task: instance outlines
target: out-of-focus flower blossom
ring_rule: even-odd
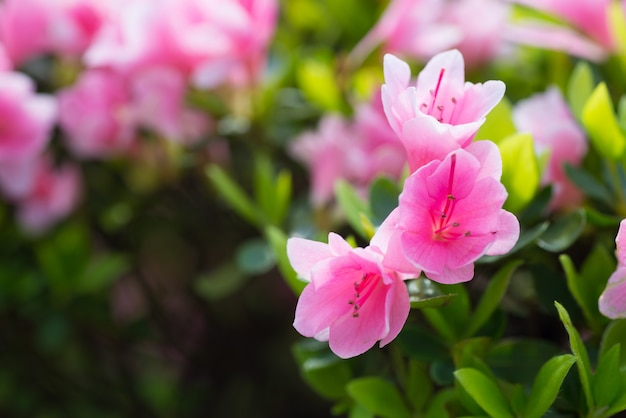
[[[399,178],[406,163],[406,153],[385,118],[380,101],[380,96],[376,95],[371,102],[357,107],[354,121],[349,121],[338,115],[327,115],[320,121],[317,131],[307,132],[301,135],[290,144],[290,151],[293,156],[304,163],[311,171],[311,199],[314,205],[319,206],[331,200],[334,193],[334,184],[340,179],[345,180],[360,189],[365,189],[377,176],[386,175],[393,179]]]
[[[618,264],[615,272],[611,275],[605,288],[599,299],[599,309],[602,314],[611,319],[626,318],[626,220],[622,220],[615,240],[616,244],[616,253]]]
[[[566,0],[508,0],[513,3],[517,3],[552,15],[564,21],[564,24],[551,23],[534,19],[526,19],[515,22],[505,31],[505,37],[513,42],[537,47],[563,51],[587,59],[595,61],[603,61],[615,47],[610,20],[610,16],[612,0],[578,0],[574,2]]]
[[[385,113],[392,128],[400,138],[406,150],[410,169],[413,171],[435,159],[440,159],[453,150],[467,146],[472,140],[490,110],[500,101],[504,94],[505,86],[501,81],[493,80],[476,84],[465,82],[463,57],[458,50],[451,50],[438,54],[432,58],[418,76],[416,86],[410,86],[411,73],[408,64],[392,55],[386,54],[384,61],[385,83],[382,87],[382,99]]]
[[[50,134],[57,115],[57,103],[52,96],[35,93],[34,84],[30,78],[23,74],[15,72],[0,72],[0,163],[8,161],[32,158],[41,152],[46,146],[50,138]]]
[[[70,56],[77,57],[85,51],[100,28],[104,17],[104,9],[101,1],[87,0],[6,0],[0,6],[0,40],[7,50],[7,54],[15,65],[19,65],[39,54],[53,53]]]
[[[106,156],[127,150],[135,138],[137,123],[126,81],[123,77],[111,71],[105,70],[91,70],[83,73],[74,85],[59,92],[58,96],[60,111],[60,124],[65,134],[68,146],[76,156],[83,158],[89,158]]]
[[[20,196],[14,196],[17,207],[17,220],[24,230],[31,234],[41,234],[57,222],[69,215],[79,201],[81,184],[80,173],[77,167],[68,165],[60,167],[54,167],[50,159],[42,155],[39,159],[24,162],[28,167],[22,170],[24,174],[29,170],[28,188],[22,190]]]
[[[309,282],[300,296],[296,309],[294,326],[302,335],[322,341],[329,341],[330,349],[341,358],[354,357],[366,351],[379,341],[381,347],[387,344],[396,337],[407,319],[410,307],[408,291],[400,275],[382,266],[383,255],[375,247],[353,248],[338,235],[330,233],[328,244],[297,238],[288,239],[287,249],[289,258],[295,270],[301,277]]]
[[[383,52],[425,61],[439,53],[452,48],[459,49],[465,57],[468,66],[475,67],[486,62],[504,52],[505,46],[501,33],[506,24],[510,9],[509,5],[499,0],[392,0],[376,25],[361,41],[351,53],[353,59],[360,61],[380,44]],[[468,18],[469,14],[481,17],[479,19]]]
[[[383,265],[392,269],[405,272],[409,264],[422,271],[429,278],[438,282],[448,284],[471,280],[474,272],[474,262],[483,255],[497,255],[507,253],[517,241],[519,234],[519,222],[514,215],[501,208],[508,194],[500,181],[501,171],[501,158],[496,145],[490,141],[478,141],[463,149],[459,149],[449,154],[442,160],[435,160],[417,170],[406,181],[399,199],[399,205],[382,224],[376,234],[384,238],[375,237],[371,243],[386,248]]]
[[[571,183],[565,173],[563,166],[567,163],[578,167],[587,152],[588,146],[584,133],[574,119],[558,88],[552,87],[545,92],[537,94],[527,99],[518,102],[513,111],[513,119],[518,130],[530,132],[533,136],[535,146],[535,150],[538,155],[549,154],[548,162],[542,177],[542,185],[551,184],[553,189],[553,197],[549,207],[556,209],[575,206],[582,200],[582,192]]]
[[[276,0],[232,0],[228,1],[206,0],[131,0],[109,21],[86,54],[86,63],[91,66],[109,66],[124,72],[132,72],[152,66],[176,68],[201,87],[212,87],[224,83],[242,84],[251,82],[257,77],[265,61],[266,49],[274,30],[277,12]]]

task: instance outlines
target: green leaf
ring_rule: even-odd
[[[457,380],[483,410],[489,414],[489,416],[496,418],[505,418],[512,417],[509,406],[506,400],[495,382],[479,371],[471,368],[463,368],[456,371],[454,375]]]
[[[610,322],[603,334],[600,347],[600,355],[601,357],[605,356],[612,347],[618,344],[626,342],[626,319],[619,319]],[[623,344],[620,356],[619,367],[620,370],[626,370],[626,348]]]
[[[267,156],[260,152],[255,154],[254,169],[254,193],[257,205],[265,215],[271,215],[273,213],[275,201],[274,190],[274,176],[272,162]]]
[[[379,226],[398,205],[398,197],[400,193],[397,184],[385,177],[379,177],[374,181],[370,187],[369,195],[373,222]]]
[[[572,352],[576,358],[576,362],[583,390],[587,403],[587,407],[590,411],[594,409],[594,401],[591,389],[591,367],[587,351],[577,330],[574,326],[567,311],[562,305],[557,302],[555,302],[561,321],[564,325],[569,336],[570,345]]]
[[[505,138],[512,135],[516,132],[512,117],[512,109],[510,101],[505,96],[488,114],[485,121],[481,126],[476,135],[476,140],[481,140],[485,139],[490,140],[496,143]]]
[[[406,395],[415,411],[422,411],[425,407],[432,396],[433,392],[433,385],[424,366],[415,360],[411,359],[409,362],[408,371],[408,376],[406,384]]]
[[[238,268],[243,272],[250,275],[261,274],[270,270],[276,263],[276,257],[274,251],[264,239],[258,238],[254,238],[246,241],[238,247],[235,253],[235,260]]]
[[[222,168],[216,165],[209,165],[204,172],[215,187],[219,193],[234,210],[241,216],[253,225],[258,225],[263,222],[259,217],[260,212],[241,188]]]
[[[541,418],[550,407],[556,398],[563,382],[571,367],[576,361],[576,357],[569,354],[565,354],[551,359],[543,365],[538,374],[527,401],[525,410],[523,414],[524,418]]]
[[[110,284],[121,276],[125,272],[129,269],[130,265],[128,258],[120,254],[105,254],[90,260],[88,265],[77,285],[80,291],[89,293],[96,292],[106,289]]]
[[[305,97],[321,109],[327,111],[340,111],[342,107],[342,101],[341,94],[337,82],[338,78],[332,66],[331,60],[326,58],[309,56],[300,61],[297,68],[297,79],[299,88],[302,90]]]
[[[519,133],[507,137],[498,143],[499,148],[502,155],[503,167],[502,182],[508,191],[509,195],[504,207],[511,212],[517,212],[524,208],[533,198],[539,186],[540,176],[537,158],[535,154],[532,135],[524,133]]]
[[[452,416],[449,409],[447,405],[454,402],[458,399],[457,391],[453,388],[448,388],[440,391],[436,393],[429,405],[425,418],[449,418]]]
[[[590,65],[586,62],[580,61],[574,69],[569,80],[567,90],[567,97],[572,112],[577,119],[581,121],[584,106],[594,89],[594,83],[592,71]]]
[[[626,140],[621,131],[615,116],[612,103],[608,89],[605,83],[601,82],[595,89],[585,104],[582,113],[582,122],[589,135],[591,142],[598,153],[603,157],[609,160],[616,161],[622,156],[626,147]]]
[[[431,332],[427,331],[419,326],[412,324],[406,324],[398,336],[397,341],[402,351],[408,355],[412,359],[424,362],[430,362],[447,357],[448,353],[448,348],[438,337]]]
[[[347,220],[351,227],[365,239],[370,239],[363,226],[362,215],[371,220],[372,216],[368,204],[365,200],[362,199],[351,185],[345,181],[341,180],[335,184],[335,194],[338,202],[346,216]]]
[[[290,171],[286,169],[284,169],[279,172],[275,182],[274,188],[275,198],[273,211],[270,215],[272,220],[278,225],[282,224],[286,218],[291,201],[292,191],[292,175]]]
[[[573,166],[567,163],[563,167],[568,178],[588,196],[604,203],[610,206],[613,204],[613,198],[611,192],[604,185],[604,184],[598,181],[589,173],[582,168]]]
[[[391,383],[379,377],[365,377],[351,381],[346,388],[350,396],[356,401],[364,406],[373,413],[383,418],[410,418],[410,413],[406,406],[398,389]]]
[[[561,252],[573,244],[582,232],[586,224],[586,215],[584,209],[580,208],[562,217],[550,225],[537,241],[537,245],[541,248],[547,251],[556,253]]]
[[[249,276],[240,271],[233,262],[228,261],[209,272],[201,275],[196,279],[193,286],[196,293],[202,297],[210,301],[218,300],[226,297],[232,294],[241,288],[246,282]]]
[[[591,225],[602,227],[617,227],[622,219],[623,218],[613,215],[609,215],[602,213],[595,209],[590,207],[585,207],[586,216],[588,221]]]
[[[626,388],[621,387],[621,377],[619,372],[620,368],[620,350],[621,344],[619,343],[612,346],[607,352],[600,356],[598,364],[595,373],[592,377],[592,385],[595,402],[599,406],[611,406],[616,397]]]
[[[302,363],[301,368],[304,380],[318,393],[325,398],[335,400],[340,399],[346,395],[345,387],[351,379],[351,372],[347,363],[333,356],[326,356],[324,357],[309,358]]]
[[[288,257],[286,248],[288,239],[284,232],[278,228],[273,226],[267,226],[264,230],[266,239],[267,239],[273,249],[277,262],[277,264],[283,278],[296,295],[300,294],[306,285],[307,283],[301,280],[297,276],[297,274],[292,267]]]
[[[493,276],[484,292],[472,316],[466,329],[465,336],[468,337],[474,335],[489,318],[499,304],[506,291],[511,277],[516,268],[523,263],[520,259],[510,262],[503,267]]]
[[[450,303],[453,298],[456,297],[456,294],[447,294],[416,300],[411,300],[410,304],[412,309],[438,308],[446,305]]]

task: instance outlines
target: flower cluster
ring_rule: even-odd
[[[501,182],[502,162],[497,146],[489,141],[471,141],[486,115],[504,95],[504,84],[495,80],[480,84],[466,83],[464,79],[464,62],[459,50],[450,50],[436,55],[420,73],[415,86],[410,85],[410,71],[407,64],[392,55],[386,55],[384,63],[385,83],[382,87],[382,99],[387,120],[406,150],[410,174],[406,180],[397,207],[380,226],[367,248],[352,248],[336,234],[330,234],[328,244],[293,237],[288,243],[288,254],[295,271],[309,283],[299,299],[294,326],[303,335],[330,342],[331,349],[341,357],[349,357],[363,353],[379,340],[382,347],[398,334],[409,313],[409,297],[403,280],[417,277],[421,274],[436,282],[448,284],[470,281],[474,274],[474,262],[483,255],[505,254],[513,247],[519,237],[519,223],[514,215],[502,209],[507,193]]]

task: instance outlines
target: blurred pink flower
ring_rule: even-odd
[[[626,220],[622,220],[619,227],[615,241],[616,243],[616,253],[618,264],[615,272],[611,275],[605,288],[599,299],[599,309],[602,314],[611,319],[626,318]]]
[[[110,20],[86,54],[86,61],[89,66],[109,66],[125,72],[132,72],[151,66],[176,68],[201,87],[212,87],[227,82],[237,84],[249,83],[257,77],[265,62],[266,49],[275,27],[277,12],[276,0],[129,0]]]
[[[593,61],[603,61],[615,47],[610,20],[610,7],[613,0],[578,0],[573,2],[569,0],[508,0],[513,3],[517,3],[552,15],[564,21],[564,25],[535,19],[526,19],[513,22],[510,27],[505,33],[506,38],[516,43],[556,50],[560,50]]]
[[[382,224],[372,240],[372,244],[386,249],[383,264],[388,268],[405,272],[412,266],[423,271],[428,278],[441,283],[450,284],[471,280],[474,272],[474,263],[480,256],[505,254],[513,247],[519,236],[519,222],[514,215],[501,208],[508,194],[500,182],[501,170],[501,158],[497,147],[492,141],[478,141],[465,148],[449,153],[443,160],[435,160],[417,170],[407,179],[399,199],[399,205]]]
[[[558,87],[551,87],[546,92],[536,94],[527,99],[519,101],[513,110],[513,119],[518,130],[529,132],[533,135],[535,150],[538,155],[549,154],[548,162],[542,177],[542,185],[552,184],[553,196],[549,207],[556,209],[576,206],[582,200],[582,192],[571,183],[564,172],[564,164],[566,163],[576,166],[580,165],[587,152],[588,146],[583,130],[577,125]]]
[[[39,54],[54,53],[77,57],[87,48],[99,29],[104,17],[104,10],[99,1],[89,0],[6,0],[0,6],[0,40],[4,45],[10,58],[16,65],[20,65],[29,59]]]
[[[288,239],[287,249],[288,255],[293,267],[302,278],[310,282],[305,288],[299,298],[295,315],[294,326],[302,335],[322,341],[328,341],[332,351],[341,358],[354,357],[366,351],[379,341],[381,347],[387,344],[397,336],[407,319],[410,307],[408,291],[400,276],[396,273],[383,267],[381,263],[383,256],[376,247],[353,248],[338,235],[330,232],[328,244],[297,238]]]
[[[60,113],[60,124],[65,134],[67,145],[75,155],[81,158],[90,158],[107,156],[127,150],[135,139],[137,123],[126,81],[123,77],[111,71],[103,70],[90,70],[82,73],[76,83],[72,86],[62,90],[58,94]]]
[[[35,86],[31,79],[22,73],[12,72],[0,72],[0,164],[8,161],[32,158],[44,150],[50,138],[51,132],[57,116],[57,104],[52,96],[35,93]]]
[[[375,26],[359,43],[350,54],[353,59],[360,61],[380,44],[383,52],[423,61],[430,59],[436,54],[452,48],[459,49],[465,57],[468,66],[474,67],[492,59],[504,51],[504,44],[501,33],[507,22],[510,6],[503,1],[497,0],[392,0]],[[471,15],[481,17],[479,19],[467,18]]]
[[[80,195],[80,172],[77,167],[67,165],[59,168],[53,167],[52,163],[49,158],[43,156],[36,160],[26,162],[32,171],[29,175],[30,187],[26,190],[16,199],[17,209],[17,220],[27,233],[36,235],[44,232],[54,224],[70,214],[78,202]]]
[[[440,159],[453,150],[469,145],[489,112],[504,96],[505,86],[503,82],[491,80],[481,84],[465,82],[463,55],[457,50],[451,50],[438,54],[432,58],[418,76],[416,86],[410,86],[410,69],[407,63],[387,53],[384,60],[384,69],[385,83],[382,87],[382,100],[386,116],[392,128],[400,138],[407,152],[410,169],[413,171],[435,159]]]
[[[384,116],[378,94],[368,104],[362,104],[357,107],[354,119],[350,121],[338,115],[327,115],[322,118],[316,131],[303,133],[291,143],[289,150],[292,155],[306,165],[311,172],[311,199],[314,205],[319,206],[329,202],[334,194],[334,185],[340,178],[347,181],[363,191],[378,176],[385,175],[395,179],[399,178],[406,163],[406,155],[400,142],[390,127]]]

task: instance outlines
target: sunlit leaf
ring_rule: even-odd
[[[567,98],[573,114],[579,120],[581,119],[584,106],[587,100],[593,91],[594,87],[594,83],[592,71],[590,65],[584,61],[580,61],[573,70],[568,83],[567,92]]]
[[[585,104],[582,113],[582,122],[589,135],[591,142],[598,153],[606,159],[614,161],[618,160],[622,155],[626,147],[626,139],[622,133],[616,119],[610,95],[606,84],[602,81],[595,89]]]
[[[346,388],[351,397],[364,406],[374,414],[383,418],[409,418],[410,414],[398,390],[393,384],[388,381],[378,377],[365,377],[351,381]]]
[[[456,371],[454,375],[462,386],[472,397],[480,407],[492,417],[503,418],[508,418],[512,416],[508,403],[495,382],[490,379],[478,370],[470,368],[463,368]]]
[[[346,216],[350,226],[364,238],[369,239],[369,237],[363,226],[362,215],[366,216],[370,220],[372,216],[367,202],[359,196],[355,189],[348,183],[342,180],[335,183],[335,193],[338,202]]]
[[[519,133],[507,137],[498,143],[498,146],[502,155],[503,166],[502,181],[509,194],[504,206],[508,211],[517,212],[524,208],[533,198],[539,186],[540,177],[538,164],[534,149],[533,140],[531,134]]]

